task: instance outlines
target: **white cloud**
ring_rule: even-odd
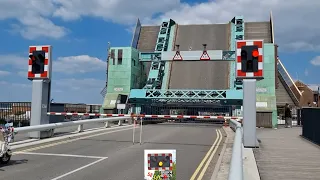
[[[4,66],[9,65],[14,67],[15,68],[22,70],[27,70],[28,66],[28,57],[24,57],[15,55],[7,54],[9,55],[0,55],[0,66]]]
[[[13,32],[17,32],[21,34],[24,38],[29,39],[35,39],[40,37],[59,38],[65,36],[68,32],[66,28],[59,26],[55,24],[49,19],[46,17],[50,17],[54,11],[57,7],[52,0],[47,1],[31,0],[12,0],[8,1],[0,1],[0,20],[9,19],[15,19],[19,22],[12,25]]]
[[[317,56],[313,58],[310,62],[312,65],[316,66],[320,66],[320,56]]]
[[[0,69],[0,78],[2,76],[6,76],[12,74],[10,72],[6,71],[1,71]]]
[[[269,21],[269,11],[272,10],[275,24],[274,30],[275,32],[275,40],[279,45],[282,50],[286,49],[295,50],[320,50],[320,34],[318,33],[320,29],[320,24],[316,23],[320,13],[318,10],[320,9],[320,1],[308,1],[308,2],[301,0],[291,0],[290,2],[278,0],[262,0],[258,1],[254,0],[216,0],[194,5],[190,5],[183,3],[176,9],[165,13],[161,18],[165,17],[175,19],[179,24],[200,23],[223,23],[229,21],[233,16],[240,15],[244,15],[245,21]],[[299,12],[297,15],[297,8]]]
[[[105,83],[105,81],[97,79],[90,78],[80,79],[71,78],[69,79],[61,79],[54,81],[54,82],[58,89],[61,88],[66,88],[76,90],[82,90],[89,91],[93,89],[102,89]]]
[[[34,0],[11,0],[9,1],[0,1],[0,20],[5,19],[14,19],[18,20],[18,24],[14,24],[13,28],[26,38],[33,39],[42,36],[57,38],[65,36],[68,30],[60,26],[53,23],[50,19],[53,17],[59,17],[66,21],[77,20],[87,16],[102,18],[107,21],[130,25],[133,25],[138,17],[145,23],[149,23],[160,22],[162,18],[172,18],[179,24],[222,23],[226,23],[233,17],[237,15],[244,15],[246,21],[269,21],[269,10],[273,11],[275,26],[276,42],[279,46],[281,50],[298,51],[320,51],[320,24],[316,23],[320,13],[320,1],[316,0],[306,2],[303,0],[291,0],[290,2],[278,0],[262,0],[258,1],[254,0],[211,0],[202,3],[192,4],[182,3],[181,0],[165,0],[161,1],[155,0],[135,0],[134,4],[131,0],[92,0],[88,1],[72,0],[48,0],[44,1]],[[159,13],[162,16],[158,17]]]
[[[58,6],[54,13],[54,16],[59,17],[65,20],[73,20],[78,19],[84,16],[100,17],[106,20],[119,23],[126,24],[130,24],[134,23],[138,17],[142,18],[146,17],[147,18],[157,13],[161,13],[170,10],[179,6],[181,0],[164,0],[160,1],[156,0],[135,0],[133,3],[132,0],[108,0],[110,1],[102,0],[92,0],[88,1],[72,0],[53,0]]]
[[[59,57],[55,60],[53,60],[53,72],[61,72],[67,74],[84,73],[98,71],[102,70],[106,70],[106,65],[108,64],[104,61],[96,57],[92,57],[88,55],[78,55],[80,56],[75,56]],[[0,66],[6,66],[8,65],[15,69],[20,70],[18,73],[21,77],[26,77],[27,75],[28,64],[27,63],[27,58],[21,57],[23,56],[12,55],[8,54],[10,55],[0,55]]]
[[[93,57],[86,55],[81,55],[77,56],[60,57],[55,61],[53,61],[53,71],[56,72],[62,72],[67,74],[82,73],[90,72],[94,71],[105,70],[106,68],[106,62],[99,59],[95,57]]]
[[[305,76],[308,76],[309,74],[308,68],[307,70],[306,68],[304,72]]]

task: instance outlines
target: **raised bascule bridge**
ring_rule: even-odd
[[[158,26],[142,26],[138,19],[131,46],[127,47],[111,47],[109,51],[107,85],[104,91],[103,113],[122,113],[178,115],[209,115],[242,116],[242,103],[243,97],[242,80],[236,80],[236,40],[263,40],[263,71],[264,79],[257,82],[257,117],[263,126],[272,127],[277,124],[277,114],[276,91],[279,78],[277,79],[279,66],[277,55],[277,47],[274,43],[273,23],[271,15],[269,20],[264,22],[246,22],[243,16],[237,16],[224,24],[204,24],[182,25],[171,19],[165,20]]]

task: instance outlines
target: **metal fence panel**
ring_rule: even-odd
[[[31,114],[31,102],[0,102],[0,124],[4,124],[8,122],[13,122],[15,127],[27,126],[30,124]],[[100,110],[101,105],[90,105],[82,104],[62,103],[51,103],[50,110],[48,111],[63,112],[70,112],[91,113],[99,113],[99,108]],[[66,117],[58,119],[52,119],[51,122],[61,122],[64,120],[77,120],[89,118],[91,119],[95,118],[99,118],[97,117],[86,117],[70,116],[66,116]],[[58,107],[63,106],[63,108],[58,110],[54,108]]]
[[[319,129],[320,125],[320,108],[302,108],[301,113],[301,121],[303,125],[302,130],[302,136],[316,144],[320,145],[320,133]]]

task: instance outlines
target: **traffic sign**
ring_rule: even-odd
[[[200,60],[210,60],[210,58],[207,52],[208,51],[203,51],[203,54],[201,55]]]
[[[183,60],[183,59],[179,51],[176,51],[176,54],[174,55],[173,60]]]

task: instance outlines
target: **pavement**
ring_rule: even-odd
[[[220,152],[221,148],[218,143],[215,153],[209,158],[208,151],[213,149],[214,142],[223,142],[224,136],[221,141],[217,141],[217,129],[221,129],[219,125],[187,124],[174,124],[165,124],[147,125],[143,126],[142,137],[142,145],[139,144],[140,127],[135,129],[135,144],[132,142],[133,128],[129,127],[114,130],[110,129],[104,132],[68,142],[68,140],[63,140],[50,146],[46,145],[28,149],[13,155],[12,160],[8,165],[0,167],[0,179],[13,180],[85,180],[93,179],[98,180],[142,180],[144,172],[144,149],[176,149],[177,153],[177,180],[189,180],[196,170],[198,171],[197,177],[202,173],[203,177],[198,179],[206,180],[210,179]],[[204,165],[202,161],[205,156],[209,161]]]

